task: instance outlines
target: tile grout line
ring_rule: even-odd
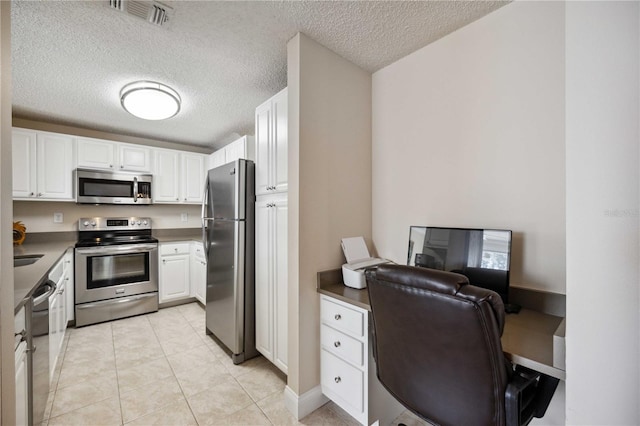
[[[120,387],[119,383],[120,381],[117,361],[117,357],[115,341],[115,334],[113,328],[113,323],[111,323],[112,344],[112,348],[114,353],[114,367],[116,378],[117,393],[118,397],[118,402],[120,409],[120,417],[121,421],[120,424],[124,426],[124,414],[122,404]]]

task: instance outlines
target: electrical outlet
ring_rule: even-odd
[[[188,213],[182,213],[181,216],[181,221],[183,222],[187,222],[188,220]]]
[[[53,216],[53,222],[56,223],[63,223],[63,213],[54,213]]]

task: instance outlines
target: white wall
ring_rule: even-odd
[[[640,53],[640,9],[638,1],[630,2],[568,2],[566,8],[566,64],[567,69],[566,112],[567,200],[567,308],[566,353],[567,377],[566,406],[567,423],[574,425],[640,425],[639,274],[640,217],[639,182]]]
[[[70,202],[18,201],[14,201],[14,220],[23,222],[27,229],[27,239],[29,233],[44,232],[55,232],[78,231],[78,220],[83,217],[127,217],[131,216],[152,217],[152,229],[189,228],[199,228],[201,224],[200,217],[201,213],[199,205],[172,205],[156,204],[149,206],[88,205],[80,205]],[[63,213],[63,223],[53,223],[53,213]],[[181,221],[181,213],[187,213],[188,219],[185,223]]]
[[[514,2],[373,74],[373,150],[373,239],[380,256],[405,264],[410,225],[451,226],[512,229],[514,233],[511,282],[516,285],[565,294],[565,129],[564,4],[560,2]],[[531,423],[543,425],[563,425],[565,420],[565,386],[561,383],[545,417]]]
[[[375,73],[373,77],[373,239],[380,256],[405,264],[410,225],[451,226],[512,229],[514,233],[511,284],[561,293],[565,291],[564,61],[564,4],[555,2],[517,2],[508,5]]]

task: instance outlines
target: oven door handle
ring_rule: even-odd
[[[88,254],[86,255],[97,254],[103,255],[114,254],[124,254],[137,253],[143,251],[152,251],[157,250],[157,244],[155,243],[153,244],[145,244],[123,245],[117,245],[105,247],[76,248],[76,253],[81,255]]]
[[[81,309],[79,310],[88,309],[110,304],[119,304],[132,302],[148,298],[154,297],[158,297],[158,292],[144,294],[122,298],[112,299],[91,303],[81,304],[75,305],[76,309]]]

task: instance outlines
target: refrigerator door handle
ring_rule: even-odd
[[[202,238],[205,254],[205,258],[208,259],[209,255],[209,249],[208,238],[206,230],[206,221],[210,219],[205,216],[206,211],[207,201],[208,196],[209,182],[208,177],[205,182],[201,213],[202,231]]]

